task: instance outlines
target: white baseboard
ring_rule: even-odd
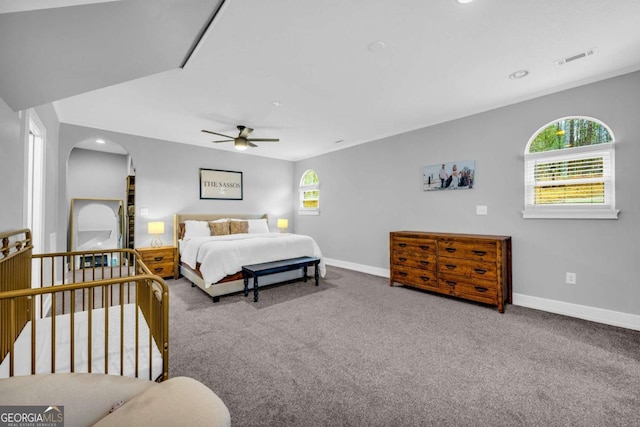
[[[390,277],[390,273],[389,269],[384,269],[361,264],[343,261],[324,257],[324,261],[326,265],[338,267],[361,272],[377,276],[388,278]]]
[[[625,328],[635,330],[640,330],[640,315],[620,312],[594,307],[586,306],[520,294],[513,293],[513,304],[520,306],[549,312],[596,322]],[[328,258],[324,258],[325,264],[328,265],[361,272],[382,277],[389,278],[390,274],[389,269],[385,269],[344,261]]]
[[[514,293],[513,296],[513,304],[524,307],[535,309],[596,322],[636,330],[640,330],[640,315],[637,315],[593,307],[558,301]]]

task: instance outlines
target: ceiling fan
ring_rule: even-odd
[[[234,145],[237,150],[245,150],[249,147],[257,147],[257,145],[253,143],[254,141],[259,142],[278,142],[280,139],[268,138],[248,138],[253,131],[253,129],[238,124],[239,135],[236,137],[234,137],[219,133],[203,129],[202,132],[216,135],[228,138],[224,140],[211,141],[215,143],[220,143],[233,141]]]

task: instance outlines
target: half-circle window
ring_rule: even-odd
[[[615,208],[614,139],[611,129],[603,123],[595,119],[582,117],[568,117],[559,119],[544,126],[532,136],[525,150],[525,208],[522,215],[526,218],[617,218],[618,212]]]
[[[299,213],[304,214],[319,214],[320,190],[319,191],[320,182],[317,173],[312,170],[307,170],[303,175],[300,181],[299,188],[300,198]]]

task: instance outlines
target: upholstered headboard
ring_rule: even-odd
[[[206,213],[179,213],[174,215],[174,245],[177,246],[178,242],[184,234],[184,223],[186,220],[205,221],[211,221],[224,218],[247,219],[266,219],[268,223],[268,214],[232,214],[226,213],[222,214]]]

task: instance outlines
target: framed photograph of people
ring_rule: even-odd
[[[475,183],[475,177],[476,173],[474,160],[467,160],[463,161],[457,161],[440,163],[423,167],[423,191],[430,191],[455,190],[464,189],[470,189],[474,187]]]
[[[220,170],[206,169],[200,168],[200,199],[235,200],[243,200],[243,177],[242,172]]]

